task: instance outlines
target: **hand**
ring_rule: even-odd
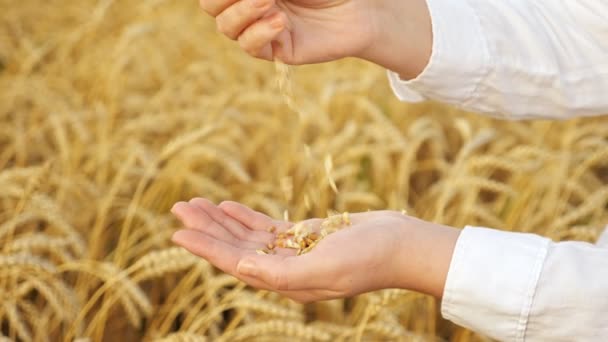
[[[273,225],[279,232],[287,230],[293,223],[275,220],[235,202],[224,202],[218,206],[205,199],[193,199],[189,203],[181,202],[176,204],[172,211],[184,224],[187,229],[176,232],[173,241],[207,260],[225,272],[231,274],[254,287],[278,292],[300,302],[308,302],[346,297],[384,288],[407,288],[441,296],[453,248],[458,232],[450,228],[434,225],[391,211],[377,211],[350,215],[353,224],[324,238],[311,252],[298,256],[293,249],[277,249],[276,255],[258,255],[255,251],[274,241],[275,235],[266,230]],[[315,229],[320,228],[321,218],[304,221]],[[432,255],[443,256],[442,263]]]
[[[269,60],[276,58],[288,64],[318,63],[351,56],[366,59],[396,71],[415,74],[420,72],[429,61],[432,37],[429,14],[424,0],[221,0],[200,0],[201,7],[209,14],[215,17],[219,31],[232,39],[237,40],[242,48],[253,56]]]

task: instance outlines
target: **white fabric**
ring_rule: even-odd
[[[428,99],[456,105],[467,110],[510,119],[547,118],[557,119],[608,114],[608,0],[427,0],[432,19],[434,43],[431,59],[425,70],[414,80],[401,80],[397,74],[389,71],[389,79],[394,92],[401,100],[415,102]],[[442,302],[442,316],[459,324],[500,340],[509,341],[608,341],[608,230],[604,233],[596,245],[579,242],[556,243],[537,235],[506,232],[484,228],[466,227],[458,240],[448,274]]]
[[[442,301],[442,315],[453,322],[502,341],[608,341],[608,249],[582,242],[565,242],[555,243],[538,235],[509,232],[477,227],[466,227],[461,233],[456,246],[448,274]]]
[[[600,236],[596,244],[601,247],[608,248],[608,225],[604,230],[603,234]]]
[[[389,72],[390,83],[396,94],[402,101],[414,102],[429,99],[456,105],[467,110],[510,119],[543,118],[565,119],[576,116],[590,116],[608,113],[608,7],[608,0],[427,0],[433,27],[433,50],[430,61],[424,71],[414,80],[402,81],[396,73]]]

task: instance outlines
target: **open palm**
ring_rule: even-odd
[[[344,297],[378,289],[399,286],[397,277],[399,245],[404,233],[402,228],[405,216],[397,212],[387,211],[370,212],[351,215],[352,225],[326,237],[309,253],[297,256],[295,250],[278,248],[275,255],[258,255],[255,251],[274,241],[275,235],[266,230],[273,225],[279,232],[286,230],[294,224],[273,219],[236,202],[224,202],[217,206],[205,199],[198,198],[190,201],[177,203],[172,211],[180,219],[187,229],[179,231],[174,235],[174,241],[193,253],[202,257],[225,272],[233,275],[254,287],[279,292],[297,301],[306,302]],[[305,221],[314,229],[319,229],[322,219],[314,219]]]

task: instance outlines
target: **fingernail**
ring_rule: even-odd
[[[249,276],[253,276],[253,277],[257,276],[257,268],[254,262],[250,260],[242,260],[237,266],[237,272],[243,275]]]

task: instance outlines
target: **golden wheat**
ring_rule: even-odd
[[[0,0],[0,187],[0,292],[4,295],[0,306],[1,340],[46,341],[143,340],[147,341],[320,340],[484,341],[488,340],[439,318],[439,303],[429,297],[409,291],[387,290],[335,301],[301,305],[274,293],[254,290],[169,242],[178,224],[168,211],[175,202],[200,195],[217,202],[232,198],[279,219],[286,212],[293,221],[335,213],[389,208],[458,227],[470,224],[541,234],[557,240],[574,239],[594,242],[608,218],[608,118],[561,121],[506,122],[475,116],[435,104],[406,105],[397,101],[389,90],[383,69],[354,60],[296,68],[254,60],[215,32],[213,21],[199,14],[196,2],[91,0],[77,1]]]

